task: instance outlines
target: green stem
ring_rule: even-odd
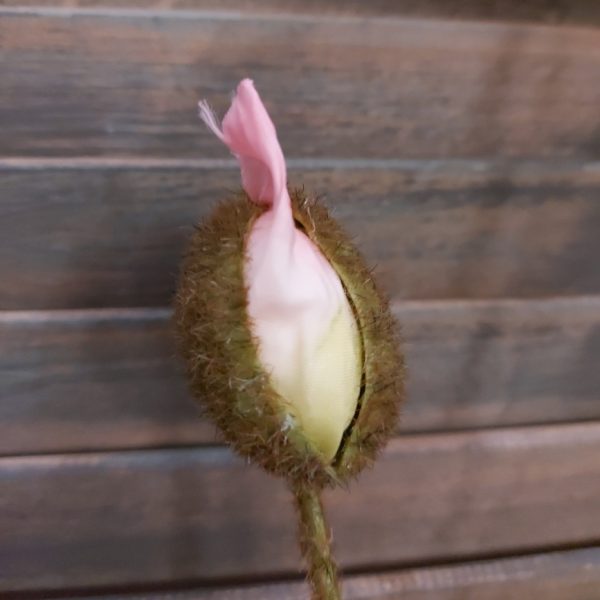
[[[312,588],[312,600],[341,600],[341,594],[337,578],[337,568],[331,552],[330,541],[331,535],[330,530],[326,523],[320,496],[320,490],[310,484],[302,482],[296,482],[293,487],[299,518],[299,536],[301,549],[307,563],[308,571],[308,579]]]

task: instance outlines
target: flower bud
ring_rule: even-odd
[[[194,392],[237,451],[252,457],[269,470],[294,478],[305,477],[324,483],[347,478],[368,463],[394,426],[402,387],[402,361],[398,353],[392,318],[359,254],[323,208],[300,191],[288,192],[285,162],[274,127],[251,81],[243,80],[221,127],[205,103],[200,104],[200,116],[239,160],[245,194],[221,205],[207,222],[199,227],[185,262],[176,304],[176,316]]]

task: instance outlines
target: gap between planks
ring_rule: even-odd
[[[329,158],[293,157],[285,160],[289,170],[360,170],[422,171],[446,173],[494,173],[508,169],[514,175],[521,173],[531,176],[538,174],[549,176],[570,172],[600,173],[600,161],[592,160],[550,158],[546,159],[512,159],[508,158],[492,159],[458,158],[438,159],[434,158],[409,159]],[[238,162],[234,159],[186,158],[165,158],[125,156],[98,157],[94,156],[64,157],[52,157],[0,156],[0,172],[20,170],[30,171],[43,170],[135,170],[155,169],[170,170],[239,170]]]
[[[476,444],[478,448],[490,450],[503,450],[538,449],[548,447],[568,446],[574,443],[588,443],[596,441],[600,435],[600,419],[586,421],[555,423],[547,423],[475,428],[452,431],[436,431],[410,432],[392,437],[386,446],[386,451],[404,450],[418,453],[449,449],[461,444]],[[198,452],[209,461],[221,464],[234,464],[240,460],[246,460],[239,457],[224,443],[162,446],[111,448],[87,450],[81,449],[69,451],[28,453],[9,455],[0,455],[0,468],[18,469],[29,466],[45,465],[47,467],[59,466],[67,462],[72,465],[84,466],[96,464],[101,457],[137,455],[141,456],[162,453],[179,453]]]
[[[550,548],[532,552],[484,557],[472,561],[452,560],[446,562],[434,561],[422,566],[391,569],[378,568],[359,572],[345,571],[342,583],[347,600],[365,600],[371,597],[382,600],[393,593],[448,591],[474,587],[480,585],[500,585],[534,580],[555,574],[560,579],[571,578],[579,584],[600,581],[600,545],[587,545],[574,548]],[[50,599],[63,600],[79,598],[83,600],[235,600],[273,600],[285,597],[289,600],[305,599],[308,591],[302,575],[290,574],[265,581],[243,582],[228,581],[203,587],[193,582],[181,582],[174,584],[128,586],[124,588],[70,589],[46,592],[8,594],[14,600],[25,600]]]
[[[588,295],[560,296],[537,298],[464,299],[399,300],[391,300],[391,308],[394,313],[408,313],[425,309],[444,311],[448,309],[463,310],[470,308],[518,310],[534,306],[551,310],[587,308],[597,308],[600,312],[600,295]],[[169,307],[111,307],[107,308],[81,308],[22,310],[0,310],[0,324],[30,324],[51,322],[74,321],[99,322],[121,320],[136,321],[165,321],[171,318],[173,310]]]

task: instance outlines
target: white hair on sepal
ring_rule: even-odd
[[[220,139],[224,142],[224,138],[218,118],[214,112],[210,107],[206,100],[201,100],[198,104],[199,112],[199,116],[208,128]]]

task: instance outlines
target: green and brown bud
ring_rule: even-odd
[[[346,481],[371,462],[396,427],[399,403],[403,396],[403,360],[398,348],[397,328],[387,303],[378,290],[371,273],[354,245],[320,202],[306,196],[302,189],[290,193],[294,220],[327,259],[339,277],[354,313],[361,342],[362,366],[360,389],[354,414],[331,461],[325,459],[306,434],[293,406],[275,390],[259,358],[258,347],[247,311],[247,287],[244,277],[246,241],[254,222],[265,210],[248,199],[244,193],[221,204],[195,232],[184,264],[176,301],[176,321],[193,393],[228,441],[239,453],[252,459],[269,471],[293,479],[304,479],[323,484]]]

